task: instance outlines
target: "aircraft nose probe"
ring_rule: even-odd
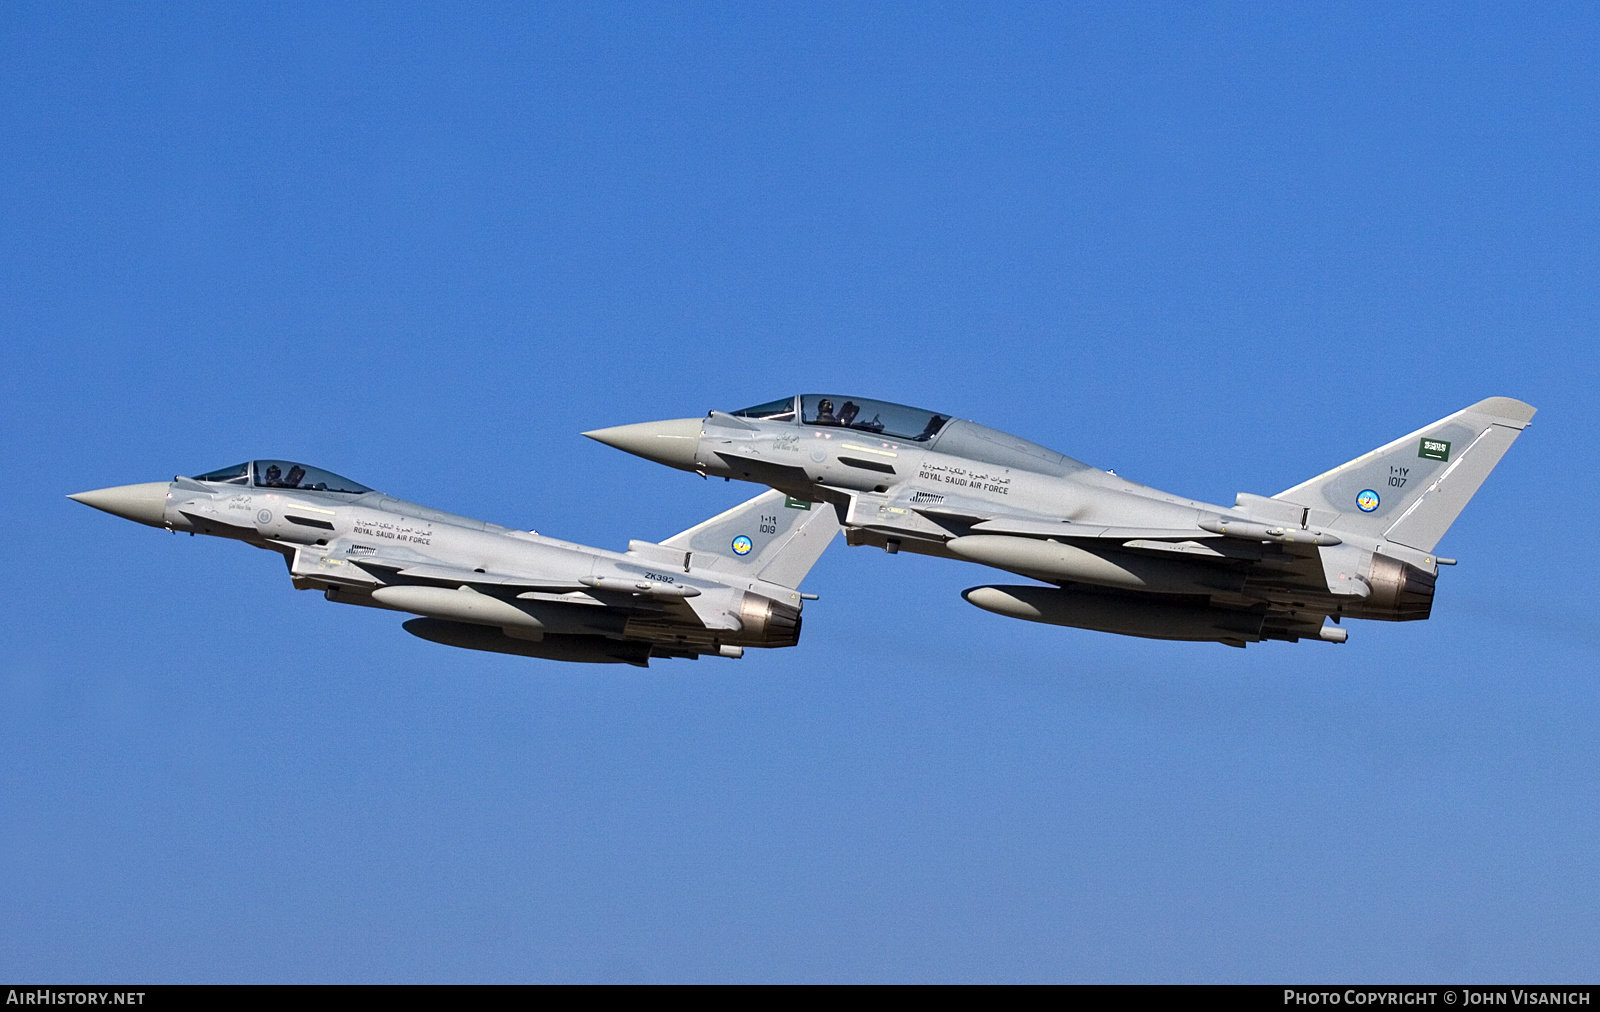
[[[68,498],[119,517],[156,527],[163,526],[169,486],[168,482],[153,482],[111,487],[71,494]]]
[[[586,437],[649,460],[677,468],[692,471],[696,469],[696,453],[702,430],[702,419],[693,418],[647,422],[592,430],[582,433]]]

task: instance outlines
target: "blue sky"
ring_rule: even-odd
[[[975,981],[1592,980],[1600,969],[1600,620],[1584,539],[1596,498],[1600,20],[1592,5],[1149,6],[447,7],[8,5],[0,15],[0,515],[11,571],[0,598],[0,976],[41,981]],[[1171,491],[1226,504],[1237,490],[1271,494],[1484,396],[1515,395],[1541,412],[1439,548],[1452,557],[1428,623],[1353,623],[1349,644],[1176,645],[1014,622],[969,607],[958,592],[991,577],[975,566],[835,546],[814,571],[803,643],[793,650],[617,670],[454,651],[404,635],[396,618],[294,592],[276,558],[216,539],[174,537],[84,509],[65,493],[206,470],[258,455],[303,459],[412,500],[609,548],[678,531],[757,490],[675,473],[580,438],[582,429],[753,404],[803,389],[881,397],[977,419]]]

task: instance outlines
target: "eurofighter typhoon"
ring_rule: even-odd
[[[227,538],[282,554],[295,588],[321,590],[330,601],[415,614],[402,628],[418,637],[451,646],[566,661],[647,665],[650,657],[742,656],[745,647],[789,647],[799,642],[802,601],[799,585],[839,529],[834,511],[770,491],[659,544],[632,540],[626,553],[601,550],[448,513],[387,496],[341,476],[291,461],[256,460],[190,478],[101,489],[69,496],[76,501],[152,527]]]
[[[1231,507],[1190,500],[1118,477],[1016,436],[942,413],[856,397],[808,394],[700,418],[640,423],[584,433],[600,442],[686,471],[765,484],[794,498],[835,504],[849,543],[977,562],[1051,585],[976,586],[962,596],[984,610],[1019,619],[1149,638],[1219,642],[1240,647],[1263,640],[1345,642],[1344,617],[1408,622],[1430,617],[1440,559],[1433,549],[1536,411],[1531,405],[1506,397],[1488,398],[1272,497],[1240,492]]]

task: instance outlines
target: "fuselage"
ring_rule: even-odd
[[[1438,564],[1433,554],[1340,527],[1341,513],[1242,493],[1233,507],[1198,501],[1139,484],[1014,435],[953,416],[885,402],[835,395],[801,395],[738,411],[599,430],[586,435],[632,453],[703,475],[759,482],[794,496],[834,503],[850,543],[975,562],[1053,583],[1065,590],[1121,596],[1123,614],[1161,614],[1148,628],[1185,630],[1194,624],[1172,610],[1182,607],[1256,612],[1260,638],[1344,640],[1342,631],[1322,629],[1323,616],[1400,620],[1426,618]],[[1044,622],[1026,607],[1006,604],[989,609]],[[1231,624],[1216,634],[1171,637],[1241,640]],[[1122,625],[1092,617],[1091,628],[1128,632]],[[1094,609],[1074,604],[1061,615],[1089,614]],[[967,598],[983,607],[994,595]]]
[[[690,553],[635,541],[627,553],[608,551],[422,506],[340,479],[312,487],[284,487],[293,462],[257,461],[208,475],[81,494],[75,498],[113,513],[168,530],[234,539],[283,554],[296,588],[321,590],[330,601],[408,612],[441,622],[483,627],[515,642],[487,641],[473,632],[423,625],[409,631],[456,645],[541,656],[570,652],[578,640],[629,661],[648,656],[738,655],[743,646],[790,646],[798,639],[801,596],[792,589],[707,571]],[[643,643],[646,652],[630,651],[604,640]],[[276,484],[262,476],[269,466],[276,468]]]

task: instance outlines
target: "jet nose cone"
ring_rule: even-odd
[[[154,482],[106,488],[71,494],[68,498],[123,518],[157,527],[163,526],[169,488],[169,482]]]
[[[587,437],[608,445],[662,464],[686,470],[696,470],[695,456],[702,430],[702,419],[695,418],[648,422],[593,430],[582,433]]]

